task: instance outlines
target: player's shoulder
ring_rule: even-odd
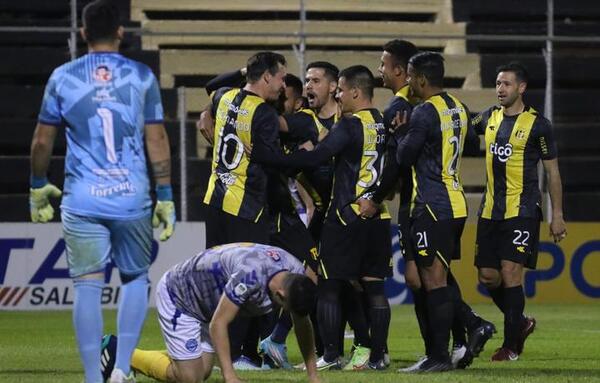
[[[525,113],[529,114],[535,118],[533,123],[533,127],[536,129],[546,130],[551,128],[551,122],[544,116],[532,107],[530,106],[526,106],[524,112]]]

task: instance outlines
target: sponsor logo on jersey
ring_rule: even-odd
[[[490,144],[490,153],[496,156],[500,162],[507,162],[513,152],[513,148],[512,144],[508,143],[507,144],[503,146],[497,144],[497,143],[494,143]]]

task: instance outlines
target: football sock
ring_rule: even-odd
[[[384,281],[368,281],[362,282],[369,300],[369,309],[371,344],[370,362],[374,363],[382,360],[385,352],[391,316],[391,312],[388,300],[385,296],[384,285]]]
[[[369,333],[369,328],[365,314],[365,309],[363,305],[363,295],[362,291],[357,291],[355,287],[349,284],[342,292],[343,303],[343,311],[346,315],[348,323],[353,330],[354,334],[354,345],[365,347],[371,348],[371,343]]]
[[[311,312],[310,316],[314,331],[315,341],[316,354],[319,356],[322,356],[324,352],[324,348],[322,340],[319,329],[319,323],[317,317],[317,306],[315,305],[313,312]]]
[[[430,355],[430,342],[429,338],[430,332],[428,329],[428,320],[426,298],[426,292],[424,288],[421,288],[417,290],[413,290],[414,304],[414,308],[422,339],[424,343],[426,355]]]
[[[278,321],[270,337],[273,342],[281,344],[285,343],[287,337],[292,327],[292,322],[290,314],[286,311],[282,311]]]
[[[504,287],[500,286],[496,288],[487,288],[487,290],[496,306],[500,309],[500,311],[504,313],[505,312],[504,303]]]
[[[169,356],[163,351],[147,351],[138,349],[134,349],[131,360],[131,365],[134,370],[138,371],[144,375],[166,383],[167,379],[167,374],[168,368],[171,363]]]
[[[319,330],[324,347],[324,352],[323,356],[326,361],[331,362],[339,356],[339,329],[341,325],[341,312],[342,310],[340,302],[341,281],[337,280],[321,279],[318,286],[319,290],[319,297],[317,307],[317,314]]]
[[[431,356],[439,361],[449,361],[449,356],[448,349],[450,334],[450,330],[453,317],[453,304],[448,287],[442,287],[428,291],[427,296],[427,303],[429,326],[431,330]]]
[[[101,296],[104,283],[102,280],[94,279],[75,279],[74,283],[75,297],[73,311],[73,321],[80,357],[82,361],[84,369],[86,383],[102,383],[103,379],[101,371],[101,341],[103,333],[103,321],[101,303]]]
[[[115,367],[122,370],[127,376],[130,371],[130,366],[131,356],[139,340],[147,311],[148,301],[148,288],[149,282],[147,273],[143,273],[121,287],[121,297],[119,305],[117,318],[118,338]]]
[[[234,361],[241,356],[242,352],[242,344],[244,343],[250,322],[250,318],[239,315],[229,324],[228,331],[229,329],[230,348],[232,361]]]
[[[452,328],[453,336],[453,340],[455,344],[466,344],[465,335],[465,328],[470,332],[479,327],[481,323],[481,319],[478,315],[474,313],[470,306],[463,301],[462,298],[460,288],[457,282],[451,273],[449,272],[447,280],[449,292],[454,306],[454,316]]]
[[[504,305],[505,309],[504,320],[504,342],[503,346],[513,351],[516,351],[519,338],[521,331],[523,313],[525,302],[523,290],[521,285],[509,288],[504,288]]]

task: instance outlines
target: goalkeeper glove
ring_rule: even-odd
[[[161,241],[165,241],[169,239],[173,233],[176,220],[175,206],[172,200],[172,191],[170,185],[158,185],[156,188],[157,199],[158,199],[153,213],[152,224],[154,228],[158,228],[161,222],[164,226],[164,228],[159,237]]]
[[[29,200],[30,204],[30,213],[32,222],[45,223],[53,219],[54,214],[54,210],[49,201],[49,197],[59,198],[62,194],[61,190],[54,185],[47,182],[44,186],[37,188],[30,188],[30,196]]]

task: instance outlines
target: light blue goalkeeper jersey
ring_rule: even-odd
[[[234,243],[207,249],[186,261],[175,266],[166,273],[166,287],[175,306],[184,313],[206,323],[210,322],[223,293],[235,304],[240,307],[241,313],[246,316],[259,316],[267,313],[273,309],[273,303],[270,298],[268,284],[273,276],[279,272],[286,271],[297,274],[304,274],[304,265],[292,255],[282,249],[272,246],[250,243]]]
[[[65,183],[61,209],[71,213],[87,216],[114,219],[134,219],[149,213],[151,202],[149,191],[150,186],[144,150],[144,125],[163,122],[163,112],[158,83],[150,68],[143,64],[129,59],[115,52],[93,52],[61,66],[54,70],[47,84],[38,120],[45,124],[66,127],[67,149],[65,164]]]

